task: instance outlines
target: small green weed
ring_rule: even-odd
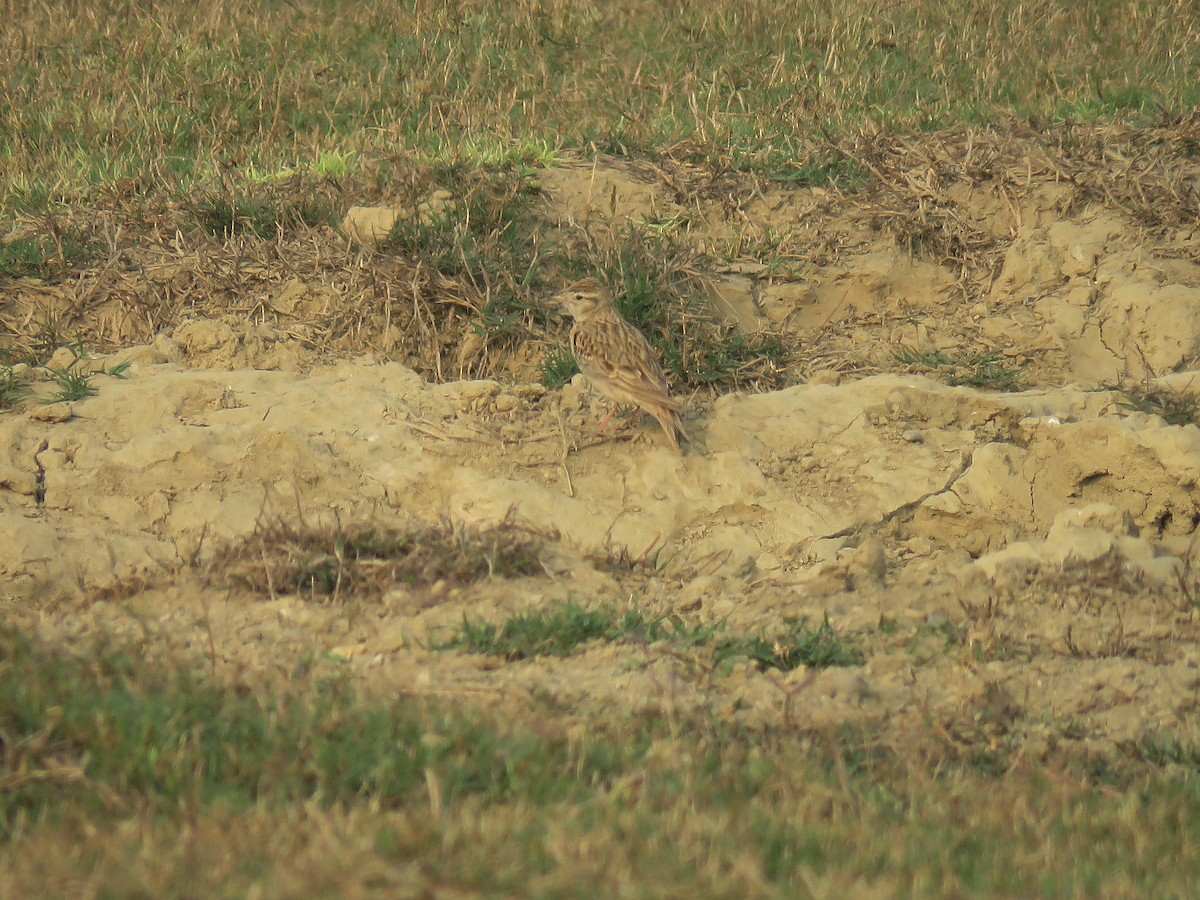
[[[12,409],[29,395],[29,390],[27,386],[17,380],[12,366],[0,367],[0,410]]]
[[[799,162],[787,161],[785,157],[775,156],[775,164],[762,168],[761,173],[769,180],[797,187],[819,187],[835,185],[847,192],[852,191],[865,180],[865,173],[859,162],[835,151],[830,157]],[[741,167],[753,172],[758,170],[754,165]]]
[[[23,236],[0,242],[0,277],[27,277],[48,278],[64,275],[71,270],[86,265],[93,255],[89,242],[76,233],[55,228],[52,235]]]
[[[570,381],[579,370],[578,365],[573,354],[569,348],[560,348],[549,352],[540,365],[543,385],[551,390],[555,390]]]
[[[749,336],[729,326],[715,329],[712,335],[696,334],[691,341],[683,343],[678,354],[668,354],[666,360],[668,368],[680,376],[686,375],[690,380],[705,385],[737,385],[753,381],[765,381],[772,385],[776,384],[786,370],[789,354],[781,340],[770,336]]]
[[[309,187],[298,180],[294,183],[264,180],[225,192],[204,193],[188,205],[193,220],[209,233],[227,240],[237,235],[248,234],[265,239],[335,223],[338,209],[334,201],[316,186]]]
[[[1182,742],[1169,733],[1149,733],[1136,741],[1131,740],[1120,743],[1119,747],[1132,757],[1152,764],[1156,766],[1177,765],[1200,771],[1200,747],[1193,743]]]
[[[112,377],[123,379],[134,362],[131,360],[127,360],[113,366],[112,368],[101,368],[97,374],[101,374]]]
[[[721,625],[692,625],[666,618],[648,619],[639,608],[622,613],[607,605],[589,610],[569,600],[540,610],[513,615],[500,625],[465,618],[457,634],[436,647],[440,649],[460,649],[517,660],[541,656],[566,656],[581,644],[595,640],[619,643],[628,641],[648,643],[671,642],[690,647],[712,647],[717,665],[748,657],[760,670],[773,669],[789,671],[803,665],[816,668],[860,665],[864,658],[826,620],[814,630],[801,621],[793,622],[785,635],[769,640],[760,636],[737,637],[724,635]]]
[[[607,610],[588,610],[571,603],[553,609],[510,616],[501,627],[482,621],[474,621],[464,618],[458,637],[439,648],[462,647],[476,653],[502,656],[510,661],[542,656],[567,656],[579,645],[592,640],[608,638],[613,628],[613,619]]]
[[[999,355],[991,353],[973,353],[953,354],[940,351],[927,351],[921,352],[905,349],[893,354],[898,362],[939,376],[951,385],[958,386],[964,385],[982,389],[1002,391],[1018,391],[1022,388],[1020,372],[1009,367]]]
[[[457,635],[438,645],[437,649],[465,649],[469,652],[501,656],[511,661],[542,656],[567,656],[578,646],[593,640],[616,642],[631,641],[649,643],[667,640],[693,645],[712,637],[714,629],[703,626],[692,628],[665,618],[649,619],[638,608],[621,613],[610,607],[586,609],[571,601],[541,610],[512,615],[500,626],[484,621],[464,620]]]
[[[847,642],[846,638],[832,627],[826,617],[820,626],[814,629],[801,620],[790,623],[789,632],[770,640],[757,636],[733,639],[726,638],[719,640],[717,654],[718,661],[744,657],[751,659],[760,670],[775,669],[787,672],[799,667],[818,668],[855,666],[863,664],[863,655]]]
[[[75,360],[65,369],[45,369],[47,376],[57,387],[56,393],[42,402],[49,403],[81,400],[97,395],[99,391],[93,380],[96,375],[103,375],[123,379],[133,363],[129,360],[119,363],[110,368],[101,368],[88,371],[77,367],[79,362],[87,358],[88,354],[81,339],[62,346],[71,351]]]
[[[92,382],[93,373],[86,372],[76,369],[72,366],[66,369],[50,371],[51,380],[57,385],[58,389],[56,393],[44,402],[49,403],[81,400],[98,394],[99,392]]]
[[[1119,404],[1124,408],[1158,416],[1169,425],[1178,425],[1200,424],[1200,402],[1196,395],[1151,384],[1139,386],[1132,386],[1124,389],[1110,388],[1121,392],[1126,398]]]
[[[0,244],[0,276],[19,277],[41,274],[49,269],[51,256],[41,242],[28,238],[16,238]]]

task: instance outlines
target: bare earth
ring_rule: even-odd
[[[605,408],[579,380],[553,392],[535,382],[544,346],[520,347],[493,368],[494,380],[426,380],[386,351],[386,325],[375,354],[314,343],[308,330],[343,296],[338,274],[271,272],[241,310],[195,307],[186,318],[89,364],[133,363],[124,379],[97,377],[98,396],[71,404],[27,405],[0,414],[0,589],[10,622],[66,646],[106,629],[139,643],[148,655],[190,653],[235,678],[268,682],[311,670],[350,672],[368,692],[462,697],[523,712],[548,699],[579,716],[682,715],[701,708],[750,726],[874,723],[898,735],[930,722],[951,743],[1002,731],[1029,755],[1099,751],[1152,730],[1186,734],[1199,684],[1200,428],[1138,410],[1122,387],[1200,395],[1200,232],[1165,215],[1148,223],[1124,197],[1084,192],[1031,144],[972,169],[970,146],[913,156],[866,204],[820,189],[765,188],[729,201],[679,186],[676,172],[612,161],[571,164],[538,173],[546,204],[559,225],[603,236],[633,223],[685,216],[715,256],[738,240],[780,242],[775,265],[733,257],[703,274],[713,311],[750,333],[764,327],[785,334],[804,381],[778,391],[690,397],[687,421],[697,445],[680,459],[646,418],[597,438],[592,429]],[[552,536],[542,577],[389,589],[384,595],[327,602],[293,594],[255,595],[204,566],[217,548],[244,540],[267,520],[497,523],[508,515]],[[768,634],[796,618],[827,619],[865,652],[862,667],[763,673],[746,664],[720,674],[664,645],[596,644],[567,658],[508,663],[428,646],[468,616],[494,620],[570,598]],[[987,356],[1022,378],[1017,392],[949,385],[896,358]],[[90,289],[87,279],[53,286],[25,279],[0,298],[7,321],[26,322]],[[188,251],[142,259],[127,288],[130,308],[188,274]],[[111,301],[92,308],[91,324],[112,336],[136,332]],[[1200,164],[1178,181],[1196,192]],[[938,240],[978,241],[952,254]],[[1114,161],[1113,184],[1129,182]]]

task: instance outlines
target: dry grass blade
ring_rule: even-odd
[[[509,578],[542,574],[540,554],[546,535],[508,520],[485,528],[448,522],[404,528],[367,524],[345,526],[276,520],[260,526],[244,540],[217,553],[207,565],[210,572],[268,595],[290,592],[341,599],[351,596],[380,595],[395,585],[429,586],[434,584],[465,585],[490,577]]]

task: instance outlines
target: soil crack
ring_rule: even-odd
[[[961,454],[959,463],[955,472],[951,474],[942,487],[932,490],[885,513],[873,522],[866,522],[854,524],[840,530],[823,536],[823,540],[850,536],[864,528],[875,528],[888,523],[900,516],[914,511],[931,498],[948,492],[952,492],[956,484],[970,469],[973,459],[973,452]]]
[[[45,483],[46,470],[40,459],[40,455],[48,449],[49,445],[48,440],[43,440],[33,457],[36,468],[36,487],[34,497],[38,507],[44,506],[46,493]]]

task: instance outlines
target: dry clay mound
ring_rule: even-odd
[[[473,381],[432,386],[401,365],[359,360],[316,370],[307,376],[267,371],[205,372],[145,361],[77,407],[45,406],[0,418],[0,571],[10,618],[64,641],[103,627],[174,649],[189,648],[243,672],[291,672],[306,653],[335,650],[376,690],[474,692],[522,703],[536,692],[587,709],[665,712],[705,708],[758,725],[790,717],[803,724],[865,719],[895,726],[913,716],[969,724],[1003,697],[1004,728],[1052,733],[1061,717],[1084,717],[1077,739],[1120,739],[1170,725],[1195,694],[1198,627],[1183,575],[1195,585],[1200,430],[1125,411],[1114,394],[1066,389],[993,396],[912,376],[881,375],[842,385],[801,386],[769,394],[725,396],[690,417],[698,446],[683,458],[662,447],[648,423],[606,441],[580,439],[594,415],[587,392]],[[474,525],[516,518],[552,536],[541,557],[545,575],[459,586],[396,586],[383,595],[326,605],[284,590],[265,598],[196,571],[223,546],[246,539],[263,520],[331,520],[428,521],[445,516]],[[793,617],[826,617],[866,650],[863,667],[782,674],[743,666],[727,677],[698,676],[690,662],[659,646],[596,645],[567,659],[497,666],[494,659],[428,650],[434,635],[469,616],[493,619],[570,597],[585,605],[604,602],[767,634]]]
[[[725,183],[676,166],[615,163],[549,169],[539,176],[552,221],[599,243],[628,229],[683,222],[708,257],[730,260],[705,275],[713,310],[749,333],[763,326],[784,337],[808,383],[771,393],[688,400],[696,448],[682,459],[661,446],[650,423],[596,440],[591,394],[577,382],[552,392],[532,383],[547,342],[496,360],[505,381],[430,382],[393,360],[371,293],[337,266],[314,266],[301,277],[269,269],[222,313],[217,293],[184,304],[192,318],[158,324],[97,365],[135,361],[123,380],[96,375],[99,395],[71,406],[28,404],[0,414],[0,584],[9,618],[58,641],[112,629],[154,652],[190,650],[240,676],[289,677],[332,650],[370,689],[475,696],[520,707],[559,699],[571,710],[668,714],[708,711],[749,724],[874,722],[895,730],[919,726],[967,746],[1017,736],[1036,753],[1064,743],[1119,740],[1191,720],[1197,681],[1200,431],[1192,422],[1200,383],[1200,241],[1193,223],[1200,171],[1149,135],[1115,156],[1101,141],[1068,159],[1038,142],[935,136],[918,147],[849,148],[877,178],[863,194]],[[471,526],[515,519],[547,534],[539,576],[404,586],[323,604],[286,588],[256,594],[211,567],[227,546],[251,547],[265,523],[433,522],[446,517]],[[493,620],[570,599],[769,636],[796,618],[829,622],[863,651],[862,666],[782,673],[744,665],[722,674],[665,644],[597,643],[565,659],[513,662],[428,648],[467,616]],[[14,328],[63,303],[77,311],[121,309],[123,295],[72,295],[100,285],[101,277],[50,287],[25,279],[3,301]],[[360,316],[348,330],[368,343],[340,349],[304,338],[307,303],[318,300],[333,335],[341,302]],[[1132,381],[1146,391],[1170,387],[1186,413],[1167,422],[1130,397]],[[1019,372],[1021,393],[990,392],[995,372]],[[955,388],[921,376],[920,370],[977,385]],[[334,361],[370,346],[376,356]]]

